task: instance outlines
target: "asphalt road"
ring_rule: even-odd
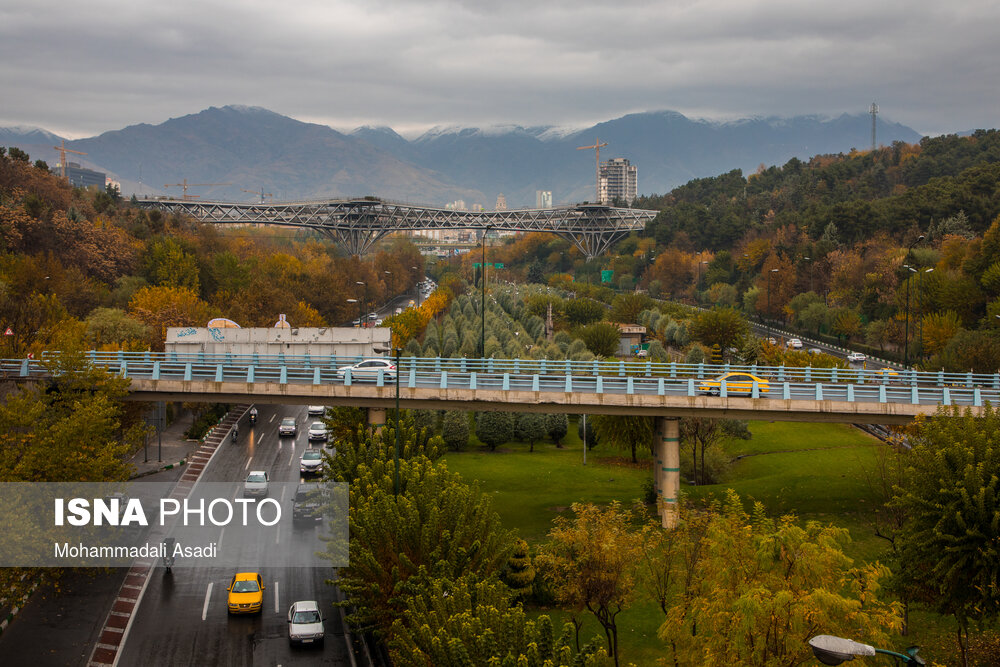
[[[132,624],[119,664],[148,667],[196,664],[247,667],[257,665],[350,665],[341,622],[341,611],[332,607],[336,590],[324,581],[336,576],[333,568],[303,568],[299,567],[261,568],[265,589],[263,610],[259,615],[229,616],[227,609],[227,587],[234,573],[232,569],[175,567],[169,574],[161,569],[154,572]],[[225,441],[202,476],[203,482],[241,482],[249,470],[266,470],[273,482],[297,482],[299,457],[308,446],[306,430],[310,421],[304,406],[259,406],[258,424],[252,428],[244,418],[240,425],[240,437],[237,444]],[[291,647],[287,639],[286,614],[291,603],[298,600],[317,600],[326,618],[326,637],[323,646]],[[277,427],[283,416],[296,416],[300,431],[295,438],[278,438]]]

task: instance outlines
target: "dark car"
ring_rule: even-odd
[[[320,521],[322,517],[321,506],[320,486],[316,484],[300,484],[296,489],[295,493],[291,500],[293,504],[293,523],[312,523]]]

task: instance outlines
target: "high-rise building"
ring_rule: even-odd
[[[73,162],[67,162],[65,173],[68,181],[74,187],[87,188],[89,187],[103,190],[106,185],[106,176],[104,172],[99,172],[94,170],[83,168],[80,164]],[[55,168],[51,171],[56,174],[61,174],[61,164],[57,164]]]
[[[610,204],[617,200],[623,201],[630,205],[637,196],[637,167],[630,164],[629,160],[624,158],[615,158],[600,163],[600,199],[602,204]]]
[[[497,197],[494,211],[507,211],[507,202],[504,194],[500,193]]]
[[[552,191],[536,190],[536,209],[545,209],[552,208]]]

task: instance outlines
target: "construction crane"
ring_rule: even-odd
[[[164,185],[164,188],[171,187],[182,187],[182,200],[188,200],[198,198],[198,195],[188,195],[186,190],[190,187],[224,186],[232,185],[229,183],[188,183],[185,178],[182,183],[168,184]]]
[[[262,186],[259,191],[255,190],[248,190],[243,188],[239,188],[244,192],[258,194],[259,194],[260,198],[260,203],[263,204],[265,203],[265,197],[272,198],[274,195],[270,193],[264,193]]]
[[[66,160],[66,153],[72,153],[80,155],[87,155],[87,153],[66,148],[65,145],[65,140],[63,139],[60,146],[53,146],[54,149],[60,152],[61,178],[68,180],[66,168],[67,167]]]
[[[601,203],[600,188],[600,163],[599,156],[600,148],[608,145],[608,142],[602,143],[600,142],[599,138],[595,138],[595,145],[579,147],[576,150],[588,150],[592,149],[595,150],[596,158],[596,178],[595,203]]]

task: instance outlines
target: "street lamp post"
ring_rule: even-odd
[[[922,283],[923,275],[934,271],[933,267],[926,269],[919,274],[918,283],[918,302],[919,310],[918,331],[919,347],[921,358],[923,358],[924,354],[922,337],[923,319]]]
[[[365,326],[364,317],[363,311],[365,306],[366,287],[366,283],[362,281],[356,281],[356,285],[363,287],[362,296],[358,299],[359,305],[359,328],[363,328]]]
[[[487,226],[484,231],[482,242],[482,264],[481,287],[481,330],[480,353],[480,358],[485,360],[485,316],[486,304],[485,300],[486,280],[487,275],[486,270],[486,243],[489,226]]]
[[[416,298],[415,302],[418,309],[420,305],[420,289],[419,285],[420,281],[418,280],[415,284],[415,294]],[[414,272],[418,272],[419,268],[415,266],[411,266],[411,268]]]
[[[804,257],[802,258],[810,263],[810,276],[809,291],[812,292],[813,290],[813,270],[814,264],[811,257]]]
[[[773,274],[778,272],[778,269],[775,268],[770,270],[768,274],[767,301],[767,310],[766,314],[767,318],[771,317],[770,316],[770,298],[771,278]],[[770,324],[769,319],[767,319],[765,324],[766,338],[770,338]]]
[[[904,340],[904,367],[908,367],[908,335],[909,313],[909,276],[907,276],[906,304],[905,309]],[[915,245],[924,240],[925,236],[920,234],[917,239],[908,246],[906,255],[904,257],[904,261],[909,255]],[[902,265],[909,271],[916,273],[916,269],[914,269],[907,264]]]
[[[400,356],[402,349],[396,346],[395,351],[395,439],[394,462],[394,496],[398,498],[400,483],[399,461],[400,453],[400,383],[399,377],[401,373],[400,364]]]
[[[391,299],[394,295],[394,277],[393,272],[384,269],[384,274],[389,275],[390,284],[390,288],[389,290],[390,296],[388,300],[391,301]]]
[[[901,660],[906,667],[926,665],[925,661],[917,654],[920,647],[912,646],[908,648],[906,654],[877,648],[848,639],[829,635],[817,635],[807,641],[815,657],[824,665],[838,665],[846,661],[852,661],[856,657],[874,656],[878,654],[885,654]]]

